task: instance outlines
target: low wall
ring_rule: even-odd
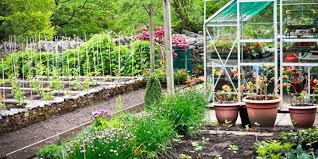
[[[45,120],[54,115],[61,115],[65,113],[73,111],[80,108],[89,106],[97,102],[108,99],[117,95],[129,92],[135,90],[139,89],[145,85],[144,79],[137,79],[133,81],[129,81],[124,84],[120,85],[101,86],[99,87],[93,88],[85,92],[82,92],[76,95],[68,97],[65,97],[50,101],[49,103],[43,103],[43,105],[37,106],[21,112],[11,115],[9,115],[0,119],[0,133],[5,133],[19,129],[41,121]]]

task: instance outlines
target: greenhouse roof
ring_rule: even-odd
[[[207,23],[218,24],[233,23],[237,21],[237,0],[233,0],[228,3],[222,8],[213,15],[207,20]],[[261,1],[259,2],[241,2],[240,4],[242,19],[243,22],[245,22],[249,20],[260,13],[262,11],[267,8],[267,7],[273,3],[273,1]]]

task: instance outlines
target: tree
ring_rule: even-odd
[[[171,24],[170,5],[170,0],[163,0],[164,10],[164,20],[165,38],[165,47],[166,65],[167,84],[167,90],[168,94],[174,94],[174,86],[173,67],[173,61],[172,50],[171,31]]]
[[[11,35],[15,35],[17,38],[32,37],[36,37],[40,36],[43,38],[49,38],[49,39],[53,36],[54,32],[54,28],[52,27],[50,19],[53,13],[54,7],[55,9],[55,4],[54,0],[5,0],[0,3],[6,7],[6,9],[0,13],[0,30],[2,33],[2,38],[6,38]]]

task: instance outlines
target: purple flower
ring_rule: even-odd
[[[95,118],[106,115],[108,115],[109,112],[106,110],[98,110],[100,111],[96,111],[92,112],[92,116]]]

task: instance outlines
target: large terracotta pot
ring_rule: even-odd
[[[249,119],[252,126],[267,127],[273,127],[275,123],[279,106],[281,101],[281,97],[277,97],[277,99],[269,100],[252,100],[247,97],[246,96],[243,100],[246,104]]]
[[[219,124],[221,125],[228,124],[232,124],[234,125],[237,119],[238,115],[238,109],[240,105],[240,103],[236,103],[222,104],[216,103],[215,102],[214,107],[216,114],[217,119]]]
[[[290,114],[291,119],[293,124],[296,128],[309,128],[313,127],[313,126],[315,119],[318,106],[318,105],[314,105],[316,106],[288,106]]]

